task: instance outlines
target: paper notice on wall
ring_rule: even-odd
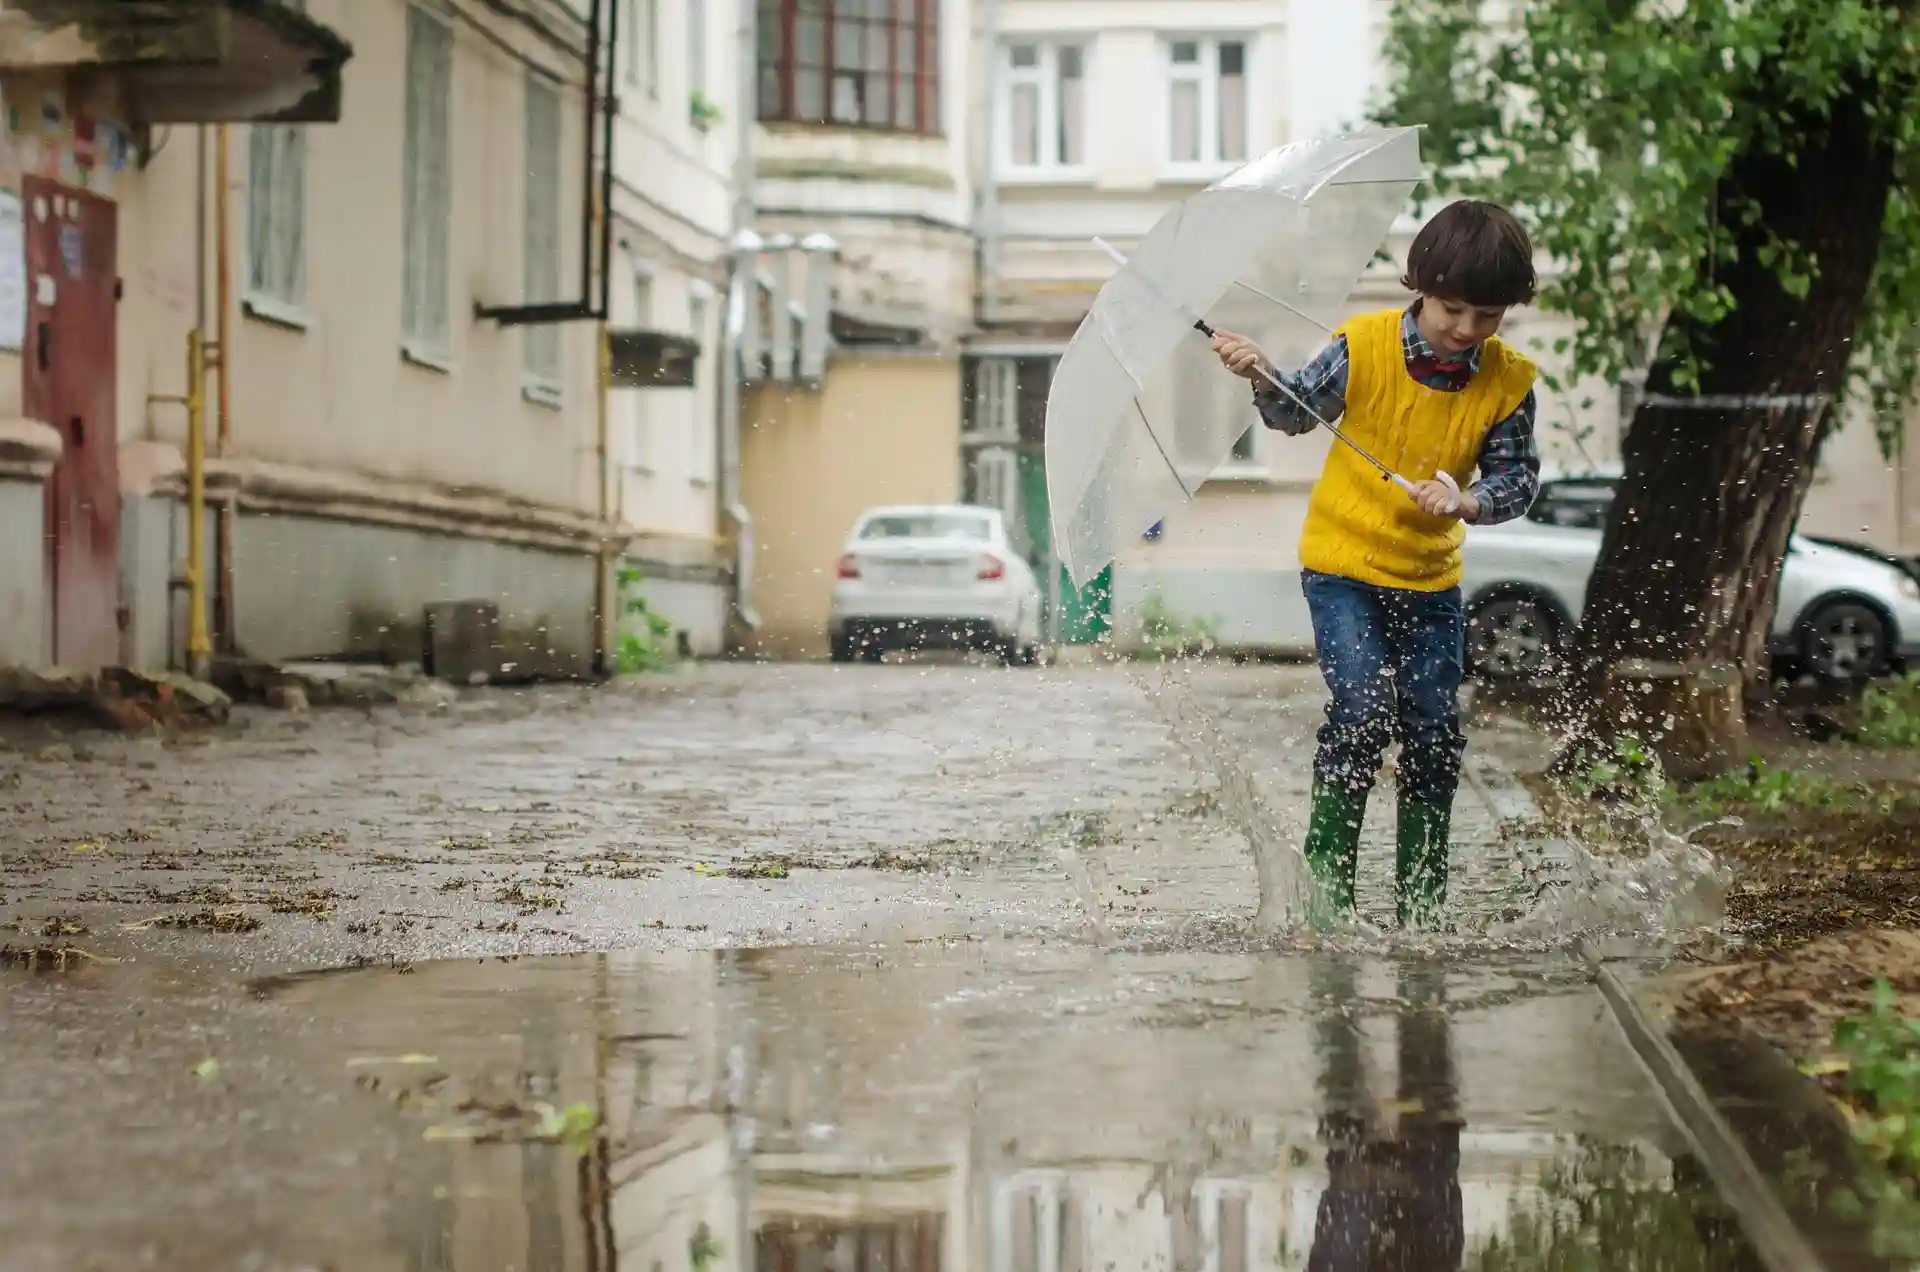
[[[28,297],[26,273],[23,212],[20,197],[9,192],[0,191],[0,349],[16,352],[23,350],[27,321]]]

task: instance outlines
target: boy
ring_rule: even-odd
[[[1411,499],[1343,445],[1334,445],[1312,493],[1300,545],[1303,586],[1313,622],[1318,661],[1331,696],[1319,735],[1305,857],[1325,900],[1340,913],[1352,911],[1359,836],[1370,789],[1389,738],[1400,741],[1395,905],[1401,926],[1432,924],[1445,903],[1451,811],[1464,744],[1456,698],[1463,672],[1465,621],[1460,591],[1462,523],[1490,525],[1523,515],[1537,492],[1535,366],[1495,336],[1509,307],[1532,301],[1536,283],[1529,238],[1513,216],[1495,204],[1467,201],[1445,207],[1415,236],[1402,283],[1418,297],[1404,312],[1392,309],[1351,318],[1318,356],[1298,372],[1279,376],[1299,401],[1272,388],[1260,372],[1271,365],[1248,339],[1222,331],[1213,346],[1228,369],[1255,382],[1254,402],[1267,426],[1296,436],[1312,431],[1315,415],[1336,423],[1360,446],[1415,483]],[[1457,497],[1434,476],[1444,470],[1462,486],[1476,466],[1480,478]]]

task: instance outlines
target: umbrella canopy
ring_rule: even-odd
[[[1416,128],[1393,127],[1297,143],[1273,150],[1172,209],[1156,224],[1102,289],[1058,365],[1048,396],[1045,441],[1046,469],[1056,551],[1075,586],[1082,586],[1113,560],[1121,548],[1194,494],[1230,455],[1237,439],[1257,421],[1248,386],[1223,372],[1195,321],[1247,334],[1283,367],[1306,360],[1347,312],[1348,296],[1423,176]]]

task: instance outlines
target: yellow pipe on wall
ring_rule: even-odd
[[[208,674],[211,650],[206,609],[206,538],[205,461],[206,457],[205,344],[203,332],[197,327],[188,332],[187,407],[188,557],[185,570],[188,589],[187,661],[189,674],[202,679]]]

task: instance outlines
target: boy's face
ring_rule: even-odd
[[[1422,335],[1442,359],[1458,357],[1497,333],[1508,310],[1503,306],[1474,306],[1460,300],[1424,295],[1416,321]]]

